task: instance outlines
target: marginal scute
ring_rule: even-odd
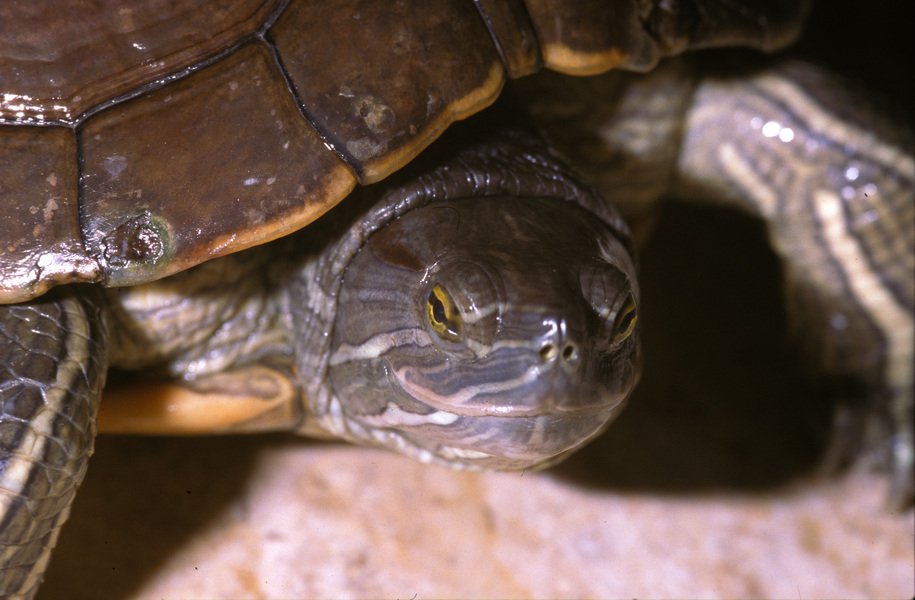
[[[168,275],[212,258],[280,237],[314,220],[351,190],[356,181],[348,168],[333,154],[301,115],[266,45],[252,41],[214,64],[159,89],[107,109],[89,119],[78,135],[80,150],[84,158],[81,185],[85,238],[92,254],[105,260],[111,285],[129,285]],[[150,229],[135,220],[145,213],[157,225]]]
[[[667,56],[680,53],[690,49],[729,46],[747,46],[770,52],[785,46],[796,39],[813,4],[811,0],[743,0],[739,2],[720,1],[708,2],[656,2],[644,3],[643,28],[656,39],[663,55]]]
[[[617,67],[644,72],[654,66],[661,56],[655,41],[642,27],[639,2],[632,0],[585,0],[576,2],[558,3],[547,0],[525,0],[541,44],[545,66],[553,70],[574,75],[595,75]]]
[[[497,46],[510,78],[519,78],[539,70],[543,61],[537,36],[523,0],[476,0],[475,2]]]
[[[20,301],[44,292],[56,283],[73,281],[96,282],[100,274],[98,264],[86,253],[80,234],[77,200],[76,145],[75,137],[71,129],[60,127],[7,127],[0,136],[0,200],[5,215],[0,224],[0,303]]]
[[[302,2],[290,5],[267,34],[275,44],[304,110],[325,139],[352,165],[362,184],[377,181],[402,167],[432,142],[448,125],[488,106],[498,96],[505,79],[505,72],[492,38],[473,3],[438,0],[424,3],[420,12],[413,3],[372,2],[364,0]],[[327,43],[327,32],[332,32],[341,43]]]

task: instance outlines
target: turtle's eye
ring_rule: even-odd
[[[615,344],[620,343],[629,337],[634,330],[637,319],[637,312],[635,302],[631,293],[628,293],[624,301],[618,310],[614,319],[612,334],[612,342]]]
[[[445,341],[458,341],[462,338],[463,323],[460,312],[450,294],[442,285],[436,283],[431,290],[426,302],[425,314],[428,322],[435,333]]]
[[[500,329],[503,302],[497,278],[486,266],[474,261],[458,260],[437,264],[432,274],[431,286],[420,296],[424,301],[420,306],[427,329],[431,329],[430,336],[438,345],[438,349],[457,355],[483,357],[489,352]]]
[[[595,312],[600,333],[598,334],[599,344],[602,348],[608,350],[619,345],[632,335],[636,327],[638,312],[632,284],[623,272],[605,264],[597,264],[583,269],[580,276],[583,293]]]

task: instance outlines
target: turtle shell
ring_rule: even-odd
[[[506,80],[546,67],[574,74],[592,74],[613,68],[648,69],[662,56],[693,47],[739,42],[769,49],[791,40],[798,28],[799,3],[786,1],[784,10],[753,1],[737,8],[705,2],[702,13],[632,0],[586,0],[558,5],[546,0],[405,0],[394,2],[355,0],[120,0],[98,3],[53,0],[0,3],[0,256],[0,302],[16,302],[35,296],[60,283],[91,282],[114,286],[139,284],[174,273],[209,259],[274,239],[309,224],[348,194],[355,184],[377,181],[410,161],[451,123],[484,108],[497,97]]]

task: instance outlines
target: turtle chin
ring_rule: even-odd
[[[536,351],[520,352],[518,347],[496,350],[483,360],[442,359],[439,352],[388,353],[385,357],[350,359],[331,364],[330,376],[341,422],[345,422],[343,436],[355,441],[383,446],[426,462],[442,463],[453,468],[516,470],[552,465],[602,432],[621,410],[638,377],[638,342],[632,338],[609,354],[582,349],[573,365],[555,358],[546,360]]]
[[[632,340],[612,356],[596,357],[594,352],[582,351],[574,370],[560,364],[547,364],[535,354],[511,368],[504,359],[490,365],[485,361],[448,361],[447,368],[438,369],[392,364],[386,369],[388,394],[383,409],[364,423],[399,431],[403,440],[420,450],[418,458],[468,468],[514,470],[548,466],[557,462],[601,433],[621,411],[630,392],[638,379],[637,342]],[[481,369],[500,373],[487,378],[479,376]],[[476,385],[460,384],[468,381],[481,381]]]
[[[478,407],[452,406],[443,398],[418,393],[415,389],[408,391],[390,380],[384,401],[374,403],[375,410],[347,415],[348,431],[367,441],[397,450],[425,462],[442,463],[452,468],[515,470],[545,467],[554,464],[601,433],[621,411],[627,394],[615,393],[605,386],[597,385],[578,390],[577,396],[588,399],[573,403],[568,402],[568,394],[557,394],[555,390],[542,390],[542,395],[513,403],[502,402],[482,411]]]
[[[604,431],[619,411],[610,409],[599,413],[567,414],[552,413],[538,416],[490,417],[458,417],[448,427],[428,426],[401,428],[404,439],[430,455],[428,457],[418,456],[432,462],[444,462],[450,466],[475,469],[517,470],[546,467],[556,463]]]

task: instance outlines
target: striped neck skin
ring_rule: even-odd
[[[435,201],[403,214],[375,232],[346,267],[337,302],[328,366],[331,414],[351,439],[394,448],[426,461],[469,467],[519,469],[551,463],[601,432],[619,411],[638,377],[637,311],[639,297],[633,261],[617,231],[579,205],[555,199],[506,196]]]

